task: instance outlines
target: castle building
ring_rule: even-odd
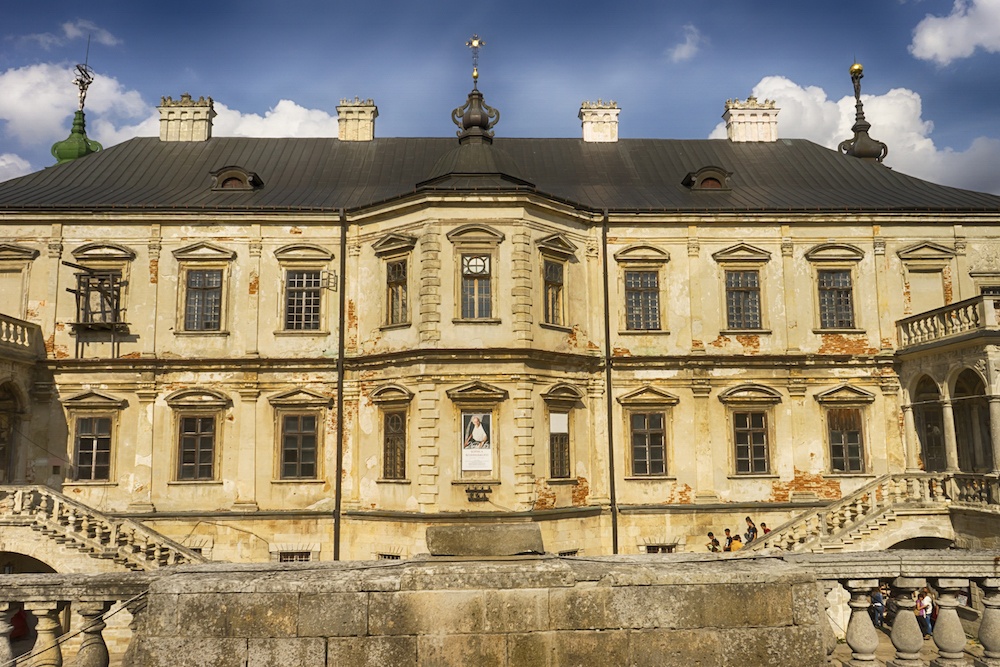
[[[211,98],[162,100],[160,137],[136,138],[0,185],[0,481],[5,489],[46,487],[77,507],[138,522],[206,558],[234,561],[405,558],[424,551],[427,525],[466,522],[538,522],[549,552],[591,554],[703,550],[706,531],[743,530],[746,514],[775,527],[857,497],[889,479],[967,489],[997,477],[1000,412],[995,294],[1000,293],[1000,197],[928,183],[884,167],[885,146],[870,138],[860,101],[860,68],[853,70],[859,109],[853,137],[835,152],[805,140],[778,138],[776,103],[752,99],[726,102],[727,140],[620,139],[617,103],[583,103],[581,139],[494,137],[497,114],[476,86],[454,114],[458,138],[379,138],[373,130],[378,111],[371,99],[341,102],[339,139],[213,137]],[[900,525],[868,546],[953,543],[953,522]],[[46,562],[45,537],[0,547]]]

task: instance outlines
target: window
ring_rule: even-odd
[[[178,480],[214,480],[214,466],[216,431],[216,421],[214,416],[184,416],[179,419],[180,428],[179,441],[179,448],[180,452],[178,474]]]
[[[765,474],[769,472],[768,440],[767,427],[767,413],[763,411],[738,411],[733,413],[733,427],[736,461],[736,473]]]
[[[401,560],[401,554],[381,552],[376,554],[376,560],[389,560],[396,561]]]
[[[75,328],[80,329],[110,329],[116,331],[125,329],[125,290],[128,283],[127,272],[135,254],[131,249],[114,244],[104,244],[92,243],[79,247],[72,252],[76,263],[62,262],[77,271],[75,289],[71,289],[76,299],[76,317]]]
[[[111,417],[81,417],[76,420],[75,467],[75,480],[80,481],[106,481],[110,479],[111,433],[112,423]]]
[[[667,543],[655,544],[645,544],[645,553],[649,554],[664,553],[675,553],[677,544],[665,544]]]
[[[844,269],[818,271],[818,280],[820,323],[821,329],[854,328],[853,289],[851,271]]]
[[[406,478],[406,410],[393,410],[383,412],[383,479],[401,480]]]
[[[558,557],[575,557],[579,555],[579,549],[570,549],[568,550],[562,550],[558,552]]]
[[[317,426],[318,422],[316,413],[304,414],[281,414],[281,479],[313,479],[317,477]]]
[[[630,416],[631,450],[632,456],[632,474],[636,476],[657,475],[662,475],[666,474],[665,444],[666,440],[665,423],[665,416],[663,412],[632,412]]]
[[[299,330],[320,330],[321,300],[321,272],[317,270],[288,270],[286,274],[285,289],[285,329],[294,331]]]
[[[487,254],[463,254],[461,258],[462,268],[461,293],[461,319],[484,319],[492,317],[492,309],[491,256]]]
[[[659,289],[658,272],[654,270],[645,270],[641,271],[629,270],[625,273],[626,330],[660,330]]]
[[[186,279],[184,327],[185,331],[221,331],[222,295],[222,285],[223,271],[219,269],[191,269],[186,272]]]
[[[391,325],[409,323],[407,284],[407,259],[396,259],[386,263],[386,311],[387,315],[386,324]]]
[[[564,325],[563,305],[564,263],[546,259],[543,262],[544,284],[544,322],[548,324]]]
[[[729,329],[742,330],[761,329],[761,307],[759,273],[755,270],[727,270],[725,273],[727,325]]]
[[[278,563],[291,563],[310,562],[312,559],[312,552],[308,551],[280,551],[278,554]]]
[[[550,478],[555,479],[566,479],[571,477],[570,456],[569,413],[561,412],[550,412],[549,419]]]
[[[856,408],[840,408],[827,410],[827,422],[829,437],[831,471],[841,473],[864,472],[863,442],[861,410]]]
[[[38,257],[40,251],[36,249],[5,243],[0,243],[0,294],[5,295],[4,300],[3,313],[17,318],[24,319],[26,314],[29,295],[28,285],[32,262]]]

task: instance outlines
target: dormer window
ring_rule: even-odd
[[[732,174],[719,167],[711,166],[707,166],[695,172],[688,173],[682,182],[682,184],[692,190],[730,190],[729,178]]]
[[[212,190],[239,191],[254,190],[263,186],[263,182],[256,173],[249,171],[237,166],[229,166],[215,171],[211,173],[213,179],[212,184]]]

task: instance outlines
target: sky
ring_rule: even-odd
[[[158,105],[162,96],[211,96],[215,102],[214,136],[337,136],[336,106],[343,98],[372,98],[379,107],[375,136],[455,136],[450,112],[464,102],[471,85],[471,54],[465,43],[476,33],[485,41],[479,60],[479,84],[487,103],[501,111],[497,137],[581,137],[578,111],[582,101],[615,100],[622,109],[619,130],[621,138],[724,138],[721,116],[727,99],[774,99],[779,106],[778,136],[808,139],[833,149],[851,135],[855,102],[848,68],[856,61],[863,64],[862,98],[872,137],[889,145],[885,164],[904,173],[948,185],[1000,194],[1000,0],[894,0],[677,2],[673,0],[505,0],[501,2],[274,0],[139,2],[132,0],[6,0],[0,30],[0,181],[51,166],[50,146],[68,135],[77,101],[73,67],[86,59],[96,76],[86,98],[87,135],[108,147],[136,136],[158,136]]]

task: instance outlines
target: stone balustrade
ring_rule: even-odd
[[[0,352],[17,356],[27,356],[34,357],[40,355],[42,348],[40,326],[4,314],[0,314]]]
[[[1000,323],[997,318],[997,301],[994,297],[981,295],[899,320],[897,324],[897,331],[900,348],[925,344],[979,330],[996,329],[1000,328]]]
[[[0,665],[61,665],[70,645],[77,646],[74,665],[105,667],[111,662],[103,631],[109,615],[123,605],[134,613],[131,642],[120,663],[135,667],[189,664],[210,667],[235,665],[394,664],[406,666],[488,664],[528,667],[570,664],[691,665],[831,665],[911,667],[1000,667],[1000,551],[891,551],[838,554],[680,554],[580,558],[545,556],[474,560],[427,556],[407,561],[240,565],[214,564],[113,575],[0,575]],[[885,663],[875,656],[880,636],[868,615],[868,594],[881,583],[889,583],[898,610],[889,634],[894,655]],[[836,641],[822,593],[844,588],[850,596],[846,640],[852,656],[846,663],[835,663]],[[22,606],[37,619],[37,641],[17,660],[9,647],[11,611]],[[913,591],[931,586],[940,608],[932,640],[924,640],[913,612]],[[982,605],[977,612],[959,607],[959,592],[976,585]],[[971,629],[979,647],[969,642],[959,612],[980,617]],[[69,645],[63,621],[67,607],[71,613]]]

